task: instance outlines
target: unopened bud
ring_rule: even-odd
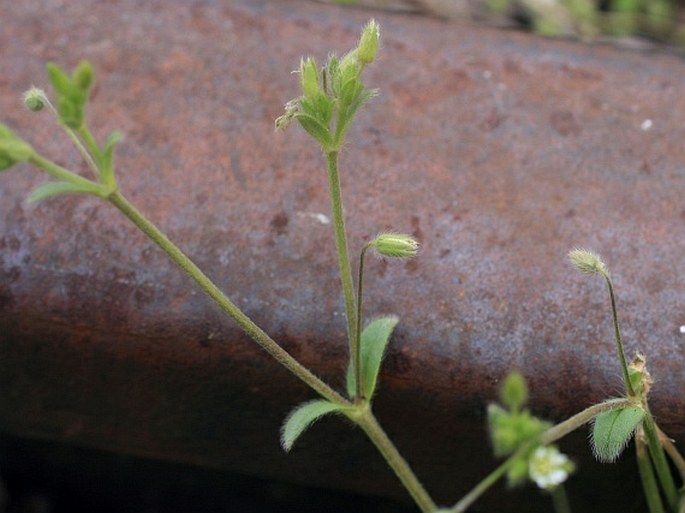
[[[367,65],[374,61],[378,50],[379,34],[379,26],[373,18],[366,26],[363,31],[359,42],[356,57],[362,65]]]
[[[38,88],[33,87],[25,92],[23,96],[23,101],[25,106],[30,110],[35,112],[39,111],[43,109],[47,102],[47,98],[45,92]]]
[[[301,83],[303,94],[307,99],[313,99],[317,97],[320,91],[317,65],[315,60],[309,57],[306,61],[302,58],[300,67]]]
[[[404,234],[386,233],[382,233],[376,237],[376,239],[369,244],[382,256],[394,258],[411,258],[417,255],[419,247],[419,243],[413,237]]]
[[[608,272],[605,265],[597,254],[587,250],[581,249],[575,249],[568,253],[569,259],[574,266],[584,273],[589,274],[601,273],[603,275],[607,276]]]

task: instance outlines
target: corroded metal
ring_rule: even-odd
[[[601,252],[614,275],[627,350],[645,352],[654,379],[653,410],[663,428],[682,443],[685,438],[685,385],[683,341],[685,285],[684,164],[685,65],[675,56],[633,54],[605,46],[587,46],[386,13],[339,9],[303,1],[166,2],[163,9],[126,0],[121,2],[45,4],[40,8],[17,1],[2,8],[0,118],[44,153],[69,166],[80,166],[77,154],[44,114],[26,113],[17,99],[30,84],[46,87],[42,66],[49,59],[71,67],[82,57],[94,62],[99,81],[89,115],[98,139],[117,128],[127,134],[116,155],[122,190],[287,350],[332,384],[343,388],[346,348],[342,298],[338,286],[323,157],[299,129],[274,134],[273,120],[296,91],[297,81],[290,73],[304,53],[323,59],[331,49],[342,53],[355,43],[360,26],[373,14],[383,26],[380,61],[368,70],[368,84],[383,91],[360,116],[342,156],[341,171],[352,250],[385,228],[411,233],[423,243],[420,258],[404,263],[368,261],[365,315],[398,314],[401,318],[383,369],[377,403],[380,418],[440,502],[452,503],[494,465],[485,437],[484,409],[508,369],[518,367],[530,379],[532,409],[556,421],[621,390],[605,284],[570,270],[564,257],[576,245]],[[74,196],[30,206],[23,199],[44,178],[27,165],[0,176],[0,433],[41,438],[368,493],[405,497],[395,479],[361,435],[335,420],[320,422],[287,457],[278,447],[278,427],[289,409],[312,395],[253,344],[113,208],[95,199]],[[583,463],[577,483],[612,486],[617,475],[591,463],[580,434],[568,448]],[[489,498],[502,511],[517,511],[514,498]],[[606,489],[610,509],[616,504],[616,490]]]

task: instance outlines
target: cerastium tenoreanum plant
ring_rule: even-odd
[[[504,381],[501,393],[501,406],[493,404],[488,408],[488,423],[495,456],[508,458],[453,506],[439,508],[376,420],[371,407],[383,356],[398,317],[384,317],[370,322],[362,330],[362,304],[364,259],[369,249],[388,259],[415,257],[419,246],[411,236],[395,233],[382,233],[361,248],[355,289],[348,249],[338,165],[338,157],[358,110],[378,92],[367,88],[361,79],[364,68],[375,60],[379,37],[379,26],[372,20],[363,30],[358,46],[341,58],[331,54],[323,67],[311,58],[301,60],[299,71],[301,95],[286,104],[285,113],[275,121],[280,130],[295,120],[320,146],[326,161],[336,243],[349,341],[349,361],[344,394],[332,388],[289,354],[242,312],[186,255],[124,197],[117,184],[113,150],[123,137],[115,131],[100,146],[86,123],[86,110],[94,78],[91,65],[84,61],[69,75],[55,64],[47,64],[47,73],[54,92],[54,105],[43,90],[34,88],[25,93],[24,102],[31,111],[49,110],[86,161],[92,175],[88,179],[42,156],[4,125],[0,125],[0,171],[27,161],[56,179],[40,186],[28,197],[31,203],[66,193],[83,193],[96,196],[115,206],[196,282],[253,340],[318,394],[319,398],[300,405],[285,420],[280,441],[287,452],[306,428],[325,414],[340,414],[361,428],[380,451],[422,512],[463,512],[503,475],[513,485],[531,481],[550,493],[557,512],[570,511],[570,505],[562,484],[574,468],[572,462],[553,445],[561,437],[590,421],[594,420],[591,441],[598,460],[614,461],[634,435],[640,474],[650,513],[683,511],[681,494],[667,459],[667,455],[683,479],[685,464],[670,439],[659,430],[649,410],[647,399],[651,381],[641,354],[628,364],[624,355],[618,321],[614,291],[610,275],[599,257],[589,251],[575,250],[570,253],[571,262],[582,272],[601,275],[608,285],[617,351],[625,386],[625,396],[598,403],[554,426],[533,416],[526,407],[527,386],[522,376],[514,371]]]

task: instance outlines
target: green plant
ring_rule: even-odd
[[[373,400],[383,356],[399,318],[392,316],[376,319],[363,327],[364,260],[369,249],[388,259],[412,258],[418,253],[418,244],[411,236],[384,232],[361,247],[355,291],[344,220],[338,158],[358,110],[378,92],[365,86],[362,80],[363,69],[375,61],[379,38],[379,27],[373,20],[364,28],[358,45],[341,59],[332,54],[321,68],[313,58],[301,60],[299,74],[302,95],[286,103],[285,112],[275,123],[282,130],[295,120],[320,146],[326,163],[341,284],[345,301],[349,354],[345,395],[328,385],[297,361],[243,313],[190,259],[124,197],[116,180],[114,150],[123,137],[114,131],[101,147],[88,129],[86,112],[94,75],[91,65],[82,61],[70,76],[53,63],[46,68],[56,97],[56,108],[42,90],[30,89],[23,99],[30,111],[50,110],[86,161],[93,176],[88,179],[45,158],[5,126],[0,124],[0,171],[27,161],[57,179],[39,186],[28,199],[35,202],[66,193],[84,193],[99,197],[113,205],[168,255],[230,317],[268,353],[321,396],[296,407],[285,420],[281,434],[282,448],[289,451],[304,431],[323,415],[336,414],[347,418],[366,433],[423,512],[464,512],[499,478],[506,476],[511,486],[531,481],[551,494],[557,512],[571,511],[562,483],[573,470],[573,463],[553,445],[558,439],[594,419],[592,442],[595,454],[602,461],[614,461],[635,433],[640,472],[651,513],[679,510],[679,494],[666,460],[666,452],[683,475],[685,465],[668,438],[659,431],[649,410],[647,398],[651,382],[640,355],[628,366],[623,352],[613,285],[603,262],[591,252],[574,249],[569,258],[583,272],[603,275],[609,288],[618,355],[626,388],[625,397],[603,401],[554,426],[537,418],[526,408],[528,392],[524,377],[514,371],[504,380],[499,404],[488,407],[488,422],[495,455],[507,459],[452,507],[439,508],[380,425],[373,413]]]

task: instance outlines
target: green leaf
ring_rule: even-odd
[[[284,423],[281,432],[281,445],[286,452],[290,451],[294,443],[299,437],[310,425],[323,416],[330,413],[337,412],[339,413],[348,408],[335,404],[325,400],[314,400],[299,405],[289,414]]]
[[[375,320],[365,327],[361,334],[360,347],[360,358],[361,372],[363,384],[363,390],[365,398],[370,399],[374,393],[381,364],[392,332],[400,319],[395,316],[391,316],[380,318]],[[347,392],[350,397],[354,398],[356,391],[356,382],[351,362],[347,372]]]
[[[94,72],[91,64],[86,60],[82,60],[75,69],[72,74],[73,84],[80,88],[83,92],[87,92],[91,86],[94,80]]]
[[[6,125],[0,123],[0,171],[7,169],[17,163],[29,160],[34,153],[32,147],[14,134]]]
[[[631,439],[637,426],[644,416],[645,412],[640,406],[631,406],[621,409],[613,410],[602,413],[595,417],[591,437],[591,443],[594,455],[600,462],[612,462],[616,460]]]
[[[102,153],[101,167],[102,169],[101,178],[104,183],[110,186],[115,186],[116,183],[114,175],[113,156],[114,147],[123,139],[123,133],[114,130],[107,138],[104,149]]]
[[[304,113],[296,113],[295,117],[304,129],[325,148],[331,148],[333,141],[329,129],[312,116]]]
[[[90,185],[82,184],[77,184],[69,182],[59,181],[52,182],[47,182],[37,187],[30,195],[28,199],[29,203],[36,203],[53,196],[66,193],[86,193],[100,196],[100,188],[95,184]]]
[[[48,77],[55,91],[60,94],[66,96],[70,95],[74,87],[71,80],[63,70],[57,65],[55,63],[49,62],[46,66]]]

